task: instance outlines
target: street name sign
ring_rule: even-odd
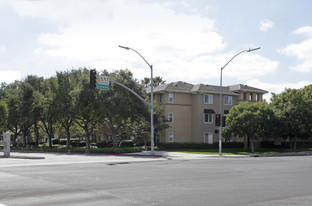
[[[109,90],[109,85],[107,85],[96,83],[96,89]]]

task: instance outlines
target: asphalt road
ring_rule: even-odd
[[[299,206],[312,205],[312,156],[294,157],[256,157],[234,158],[215,157],[181,158],[140,158],[101,156],[86,157],[60,155],[53,160],[49,159],[42,160],[0,159],[0,204],[11,206],[24,205],[40,206],[53,205],[107,205],[111,206],[128,205],[189,205],[198,206],[203,205],[256,206],[281,206],[294,205]]]

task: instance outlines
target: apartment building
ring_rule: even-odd
[[[169,143],[174,142],[183,142],[206,143],[211,144],[218,141],[218,133],[215,131],[219,129],[215,125],[216,114],[219,114],[220,96],[220,87],[212,85],[198,84],[193,85],[189,83],[179,81],[161,85],[154,88],[154,100],[158,102],[164,109],[164,115],[168,118],[170,127],[157,136],[156,137],[156,142],[165,142]],[[263,100],[263,96],[267,91],[241,84],[222,87],[222,115],[228,113],[231,108],[241,102],[246,101],[251,103]],[[148,89],[146,93],[150,93],[150,89]]]

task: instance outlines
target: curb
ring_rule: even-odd
[[[312,154],[312,152],[294,152],[292,153],[284,153],[268,154],[252,154],[248,156],[250,157],[276,157],[291,156],[311,156]]]
[[[45,159],[45,157],[41,157],[27,156],[10,156],[8,157],[0,156],[0,158],[6,158],[21,159]]]
[[[112,156],[122,156],[139,157],[152,157],[156,158],[165,157],[161,154],[162,155],[152,154],[147,154],[129,153],[116,154],[110,153],[88,153],[70,152],[52,152],[36,151],[32,151],[22,150],[20,151],[13,151],[11,152],[29,153],[40,153],[53,154],[57,154],[74,155],[95,155]],[[44,157],[37,157],[19,156],[15,156],[14,158],[19,158],[19,157],[27,159],[44,159]],[[12,156],[10,157],[13,158]]]

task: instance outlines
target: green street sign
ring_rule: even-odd
[[[107,85],[96,83],[96,89],[109,90],[109,88],[110,90],[109,85]]]

